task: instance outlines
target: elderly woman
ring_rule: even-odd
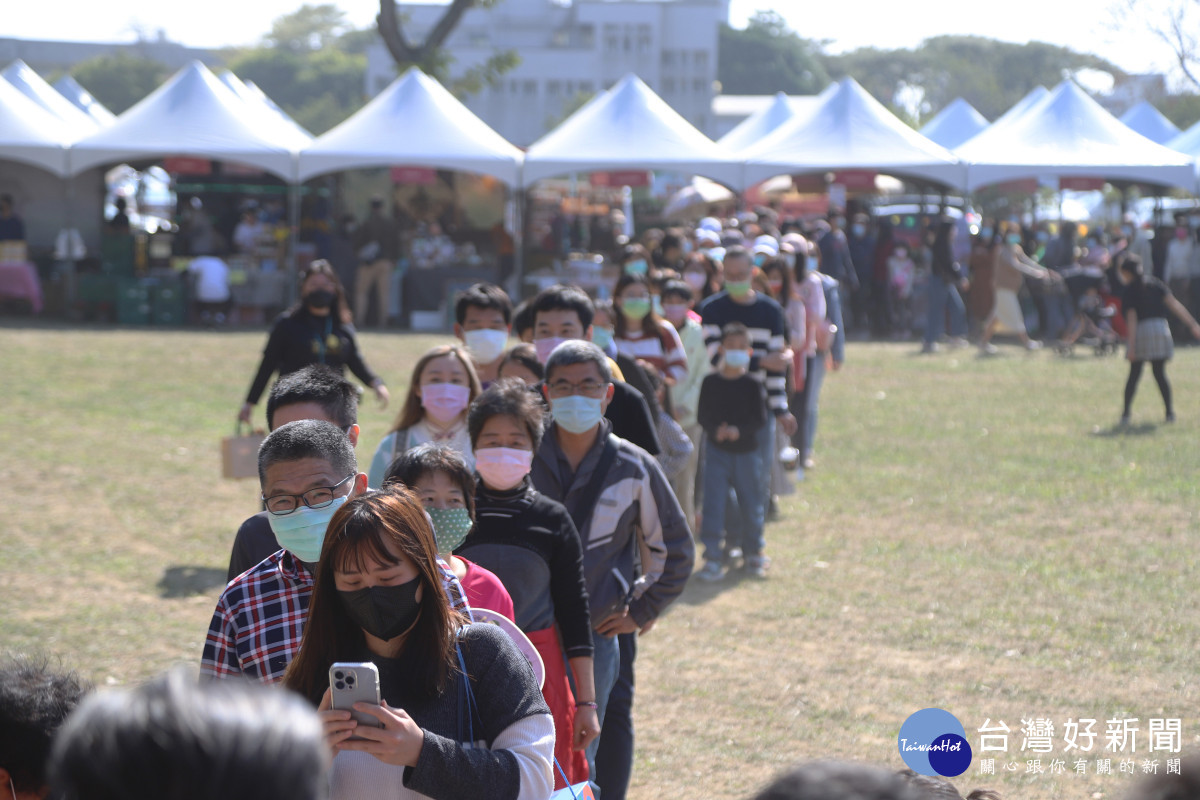
[[[334,752],[331,786],[334,799],[353,798],[491,797],[511,800],[548,797],[552,786],[553,723],[529,663],[501,629],[487,624],[465,624],[441,590],[434,533],[421,502],[408,490],[391,488],[356,497],[344,504],[331,519],[316,574],[310,614],[301,647],[285,674],[284,684],[317,704],[329,746]],[[381,704],[355,703],[355,710],[377,719],[382,727],[361,726],[347,710],[332,710],[327,672],[337,662],[372,661],[378,669]]]

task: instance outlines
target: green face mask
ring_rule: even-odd
[[[635,322],[639,322],[647,316],[651,308],[651,301],[647,298],[628,298],[623,300],[621,306],[622,312],[627,319]]]
[[[433,523],[435,537],[439,553],[449,553],[460,546],[472,528],[473,523],[467,508],[449,508],[445,509],[431,508],[425,508]]]
[[[752,288],[751,282],[748,280],[746,281],[726,281],[725,288],[729,295],[734,298],[741,298],[749,295]]]

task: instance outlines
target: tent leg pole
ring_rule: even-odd
[[[513,299],[519,303],[523,292],[525,265],[525,213],[526,191],[522,188],[512,188],[514,213],[513,228],[514,245],[513,252],[514,259],[512,279]]]
[[[298,292],[298,287],[296,278],[299,238],[301,185],[296,183],[289,185],[288,194],[289,245],[287,257],[287,272],[293,275],[293,279],[287,282],[286,299],[286,305],[291,305],[296,299]]]

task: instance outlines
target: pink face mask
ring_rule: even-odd
[[[1175,234],[1176,238],[1182,240],[1187,238],[1188,232],[1186,228],[1179,227],[1175,230]]]
[[[421,387],[421,397],[422,405],[428,415],[434,420],[443,424],[452,421],[462,413],[469,403],[469,388],[461,385],[445,383],[426,384]]]
[[[663,305],[663,316],[672,323],[677,325],[683,322],[687,318],[688,306],[685,304],[669,303]]]
[[[533,451],[503,447],[478,449],[474,451],[477,470],[487,486],[496,490],[505,491],[516,487],[530,471],[533,457]]]
[[[707,284],[707,277],[705,273],[693,272],[684,272],[683,279],[686,284],[695,291],[699,291]]]
[[[534,344],[539,362],[544,365],[553,351],[558,345],[567,340],[563,338],[555,337],[545,337],[547,338],[535,339],[533,343]]]

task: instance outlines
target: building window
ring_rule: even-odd
[[[561,83],[557,80],[550,80],[546,82],[546,92],[548,96],[556,96],[560,93]]]
[[[661,56],[661,62],[664,67],[670,67],[675,64],[676,54],[674,50],[664,49]]]
[[[591,49],[595,47],[595,30],[594,26],[589,24],[579,26],[578,31],[579,48],[584,49]]]
[[[705,90],[705,85],[706,81],[701,78],[695,78],[692,82],[692,90],[697,93],[703,93]]]
[[[591,95],[594,91],[592,82],[588,81],[582,81],[579,85],[579,92]]]
[[[640,53],[648,53],[652,50],[653,40],[651,26],[642,24],[637,26],[637,51]]]
[[[486,30],[478,30],[476,31],[470,31],[468,38],[471,47],[487,47],[490,43],[490,38]]]
[[[555,30],[551,36],[551,47],[558,48],[565,48],[569,46],[569,33],[565,30]]]
[[[693,63],[697,71],[703,71],[707,70],[709,61],[709,55],[707,51],[702,50],[698,50],[694,52]]]
[[[681,67],[685,69],[688,65],[689,59],[689,52],[686,50],[680,50],[679,53],[679,62]]]
[[[535,96],[537,93],[537,82],[534,80],[524,80],[523,91],[525,96]]]
[[[615,52],[619,50],[619,35],[618,26],[611,24],[604,25],[605,47],[605,52]]]
[[[676,91],[676,82],[674,78],[665,78],[663,81],[663,94],[674,94]]]
[[[576,90],[574,81],[565,81],[565,92],[566,96],[570,97],[574,96]]]

